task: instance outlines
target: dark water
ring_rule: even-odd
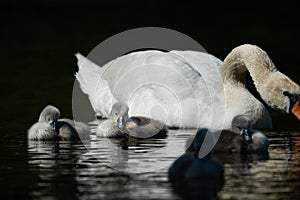
[[[167,173],[168,167],[176,158],[176,153],[183,152],[186,139],[196,130],[170,130],[168,138],[162,139],[131,140],[119,139],[100,139],[93,135],[92,140],[87,143],[53,142],[1,142],[1,147],[6,152],[11,151],[15,152],[15,159],[10,156],[14,154],[3,155],[2,160],[6,163],[5,174],[1,168],[1,193],[9,197],[60,199],[158,199],[180,199],[190,197],[185,194],[182,188],[176,188],[168,182]],[[217,158],[224,163],[225,175],[225,183],[216,197],[220,199],[300,199],[300,132],[265,132],[270,141],[269,153],[264,155],[258,154],[241,155],[237,154],[216,154]],[[174,155],[156,152],[170,143],[174,143],[177,147],[174,151]],[[192,196],[196,198],[204,194],[197,192]],[[26,152],[20,151],[21,147],[27,148]]]

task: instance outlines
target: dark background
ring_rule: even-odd
[[[298,48],[300,44],[299,37],[299,14],[296,4],[289,1],[239,1],[235,0],[189,1],[167,1],[159,0],[137,1],[91,0],[87,1],[71,0],[64,1],[54,0],[43,0],[11,1],[5,0],[0,2],[0,16],[1,26],[0,30],[1,58],[1,92],[0,102],[1,106],[0,127],[2,138],[25,138],[27,129],[33,122],[37,120],[38,114],[45,105],[50,103],[59,106],[64,117],[72,117],[72,90],[75,79],[74,75],[77,70],[76,60],[73,53],[79,52],[85,55],[103,40],[122,31],[137,27],[154,26],[170,28],[181,32],[195,39],[210,53],[223,60],[230,50],[241,44],[248,43],[256,44],[265,50],[279,69],[299,84]],[[300,123],[292,117],[276,112],[272,112],[275,130],[299,130]]]

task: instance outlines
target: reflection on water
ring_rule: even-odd
[[[62,142],[28,142],[28,154],[29,170],[37,174],[36,184],[31,187],[30,196],[35,197],[42,197],[96,199],[143,199],[147,198],[162,199],[172,199],[208,197],[214,198],[205,192],[208,187],[215,187],[213,183],[208,182],[201,184],[172,185],[168,182],[167,175],[168,166],[176,159],[177,154],[184,151],[185,140],[196,130],[170,130],[168,138],[162,139],[132,140],[120,139],[108,139],[92,137],[91,141],[86,144]],[[225,175],[225,183],[222,188],[217,194],[218,199],[300,199],[300,133],[266,133],[270,141],[269,153],[264,155],[256,154],[215,154],[217,158],[224,163]],[[163,148],[167,147],[171,140],[179,147],[173,149],[174,154],[164,154],[158,151]],[[148,172],[146,173],[127,173],[134,172]],[[174,134],[178,135],[174,139]]]

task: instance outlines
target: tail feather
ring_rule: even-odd
[[[78,61],[77,64],[79,69],[75,76],[79,83],[81,89],[84,93],[88,95],[91,104],[95,112],[103,117],[107,117],[110,111],[111,105],[115,100],[110,91],[107,81],[102,78],[103,68],[94,63],[79,53],[76,53],[75,55]]]
[[[95,95],[93,95],[96,91],[97,84],[96,84],[101,77],[101,68],[97,65],[79,53],[76,53],[75,55],[78,61],[77,63],[79,70],[75,75],[76,79],[79,81],[81,90],[90,97],[89,98],[89,99],[94,109],[95,109],[96,105],[96,103],[93,97]]]
[[[92,94],[92,93],[96,86],[96,84],[101,77],[101,73],[102,71],[101,67],[97,65],[79,53],[76,53],[75,55],[79,61],[77,62],[79,70],[75,75],[77,79],[80,83],[80,86],[84,93],[88,94]]]

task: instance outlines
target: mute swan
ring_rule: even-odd
[[[255,86],[262,98],[270,107],[286,113],[292,113],[300,120],[300,110],[299,101],[300,87],[289,78],[277,70],[267,53],[255,45],[246,44],[234,48],[225,59],[223,64],[219,59],[206,53],[191,51],[172,51],[168,52],[150,51],[135,52],[119,57],[100,67],[80,54],[76,54],[79,70],[75,75],[83,92],[87,94],[96,114],[107,118],[111,107],[117,101],[127,102],[130,108],[130,115],[139,115],[154,118],[163,121],[170,127],[188,127],[192,128],[205,127],[211,127],[212,120],[219,128],[222,120],[211,119],[210,110],[220,104],[221,93],[225,93],[225,109],[226,113],[223,129],[230,129],[232,120],[236,115],[247,115],[253,122],[253,128],[272,128],[272,121],[269,113],[262,103],[257,100],[245,87],[245,74],[249,71]],[[208,93],[205,86],[217,87],[216,79],[221,76],[224,88],[215,93]],[[153,113],[145,108],[152,108],[158,105],[165,111]],[[151,84],[157,78],[164,79],[165,88],[158,84]],[[174,98],[167,92],[168,87],[177,92]],[[191,102],[192,98],[196,98],[196,103]],[[127,94],[132,93],[130,101]],[[207,76],[204,83],[203,75]],[[201,73],[196,68],[201,68]],[[124,89],[124,85],[129,87]],[[140,90],[137,86],[142,86]],[[168,70],[164,69],[166,65]],[[184,85],[185,81],[189,83]]]
[[[144,117],[139,116],[135,116],[129,117],[128,114],[129,108],[124,102],[118,102],[113,105],[111,112],[111,119],[105,124],[100,124],[97,134],[106,137],[117,137],[121,134],[126,135],[131,137],[142,138],[158,137],[162,137],[166,136],[167,132],[167,127],[160,121]],[[108,128],[103,128],[105,126]],[[106,129],[108,131],[103,131]]]
[[[59,109],[51,105],[49,105],[44,108],[40,114],[38,122],[33,125],[28,131],[28,139],[31,140],[80,140],[78,139],[86,140],[90,138],[90,131],[88,126],[82,122],[76,122],[72,120],[68,119],[59,119],[60,115]]]
[[[168,172],[170,182],[171,181],[179,182],[183,181],[199,179],[216,179],[222,181],[224,177],[224,171],[223,167],[220,162],[219,162],[212,157],[211,152],[201,159],[197,156],[199,155],[199,151],[204,141],[205,137],[209,132],[205,129],[200,129],[197,133],[190,147],[188,152],[179,157],[171,166]]]

